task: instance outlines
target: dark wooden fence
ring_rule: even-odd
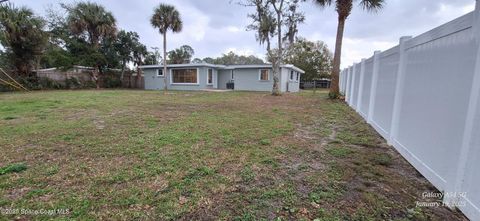
[[[300,83],[300,88],[303,89],[321,88],[330,88],[331,82],[328,78],[328,80],[324,79],[326,80],[319,80],[303,82]]]
[[[144,77],[142,76],[141,75],[138,79],[136,74],[125,73],[123,80],[122,88],[129,88],[144,89]]]

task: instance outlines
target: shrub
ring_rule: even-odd
[[[339,93],[329,92],[328,96],[329,96],[330,99],[337,99],[341,96],[340,95]]]
[[[75,89],[82,88],[82,84],[81,83],[77,78],[73,77],[71,78],[67,78],[65,81],[65,87],[68,89]]]
[[[391,156],[389,154],[383,153],[378,153],[373,156],[373,162],[378,165],[386,166],[390,166],[391,165],[393,160]]]
[[[103,83],[105,88],[118,88],[122,86],[122,84],[120,78],[118,76],[111,74],[107,74],[109,75],[104,75],[103,79]]]

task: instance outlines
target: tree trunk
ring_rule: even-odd
[[[163,53],[164,57],[163,62],[163,67],[164,85],[164,94],[166,94],[168,89],[167,88],[167,67],[166,50],[167,41],[166,38],[166,33],[167,32],[163,33]]]
[[[96,85],[96,89],[100,89],[100,85],[98,71],[97,73],[97,68],[96,66],[92,72],[92,73],[93,81],[94,79]]]
[[[126,64],[126,61],[122,61],[122,69],[120,79],[121,83],[121,87],[124,87],[124,76]]]
[[[337,34],[336,38],[335,51],[333,64],[333,68],[331,78],[330,97],[334,98],[338,98],[340,94],[339,87],[339,76],[340,70],[341,56],[342,44],[344,31],[345,21],[347,19],[342,16],[339,16],[338,23]]]
[[[280,67],[283,61],[283,55],[282,34],[282,29],[281,31],[282,25],[281,18],[282,14],[283,0],[282,1],[279,8],[275,8],[277,14],[277,18],[278,44],[277,57],[275,62],[273,62],[273,86],[272,95],[276,96],[280,96],[281,94],[279,86],[279,79],[278,75],[279,75],[281,70]]]
[[[141,88],[141,84],[140,79],[141,81],[141,75],[142,73],[140,68],[137,68],[136,84],[136,87],[139,89],[144,89],[142,88]]]
[[[280,96],[281,94],[279,86],[279,82],[278,73],[280,72],[280,68],[279,65],[275,65],[278,67],[274,67],[273,70],[273,79],[274,83],[273,84],[273,88],[272,95],[276,96]]]

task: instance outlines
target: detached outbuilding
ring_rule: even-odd
[[[171,90],[196,90],[219,89],[230,89],[242,91],[272,91],[273,81],[272,65],[268,64],[262,65],[217,65],[205,63],[197,64],[175,64],[167,65],[167,73],[163,73],[163,65],[149,65],[141,66],[144,73],[145,89],[150,90],[162,90],[164,87],[164,78],[167,78],[167,88]],[[296,92],[300,91],[299,84],[301,74],[306,72],[292,65],[282,65],[279,77],[279,83],[281,92]]]

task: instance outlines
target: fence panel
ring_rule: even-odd
[[[373,96],[375,100],[375,104],[372,111],[372,125],[380,134],[388,139],[390,132],[393,108],[395,93],[395,88],[398,69],[399,63],[399,47],[397,46],[382,53],[381,53],[379,61],[379,73],[377,83],[377,88],[376,92]]]
[[[371,87],[373,79],[373,65],[374,67],[373,61],[373,57],[368,59],[365,62],[364,72],[362,77],[363,79],[362,83],[362,87],[361,98],[359,104],[359,113],[366,119],[367,119],[369,110],[370,100],[370,95]]]
[[[432,183],[436,184],[441,190],[445,190],[447,182],[453,182],[456,165],[452,158],[458,158],[463,135],[466,114],[474,71],[476,50],[471,27],[464,27],[457,22],[465,22],[464,18],[436,29],[434,33],[445,32],[436,36],[431,35],[427,38],[420,36],[409,41],[410,46],[406,52],[405,86],[399,113],[398,136],[394,138],[394,142],[407,151],[415,158],[420,159],[422,164],[426,165],[426,177],[430,173]],[[465,18],[473,22],[471,14]]]
[[[376,56],[345,70],[346,75],[343,79],[349,105],[356,110],[421,173],[438,189],[445,192],[444,202],[453,203],[471,219],[480,221],[480,148],[480,2],[477,6],[475,12],[470,13],[414,38],[401,38],[401,46],[396,46]]]
[[[352,66],[347,69],[347,76],[348,74],[347,80],[346,93],[347,95],[346,100],[348,104],[351,104],[352,94],[353,76],[353,68]]]
[[[359,64],[355,64],[353,70],[353,76],[352,81],[353,79],[352,86],[352,94],[351,105],[356,111],[357,109],[359,97],[359,92],[361,76],[361,63],[357,63]]]
[[[468,155],[466,160],[465,169],[465,174],[460,177],[464,177],[464,181],[461,185],[459,190],[466,193],[463,199],[466,203],[466,204],[462,210],[468,217],[475,217],[479,219],[478,215],[479,211],[478,207],[480,206],[480,172],[479,168],[480,154],[480,101],[479,89],[478,86],[476,90],[477,98],[475,99],[476,103],[476,110],[474,113],[473,124],[471,138],[472,141],[469,144],[469,148],[471,148],[471,152],[466,155]]]

